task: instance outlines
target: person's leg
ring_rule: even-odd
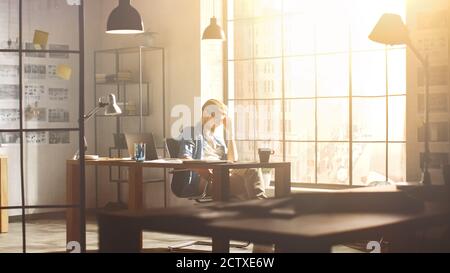
[[[242,191],[245,191],[247,199],[266,198],[265,193],[264,184],[262,178],[262,174],[260,169],[235,169],[230,172],[230,189],[232,194],[241,193],[242,196]]]
[[[200,195],[204,193],[208,196],[212,196],[212,187],[210,186],[207,187],[207,184],[211,184],[211,182],[201,177],[199,179],[198,191]],[[206,188],[206,193],[205,191]]]
[[[243,177],[239,175],[234,175],[233,172],[230,172],[230,180],[229,178],[230,184],[230,194],[231,199],[236,199],[241,201],[248,200],[249,198],[245,185],[245,181]]]
[[[238,169],[230,171],[230,192],[231,198],[239,201],[243,201],[253,199],[264,197],[264,192],[263,183],[261,182],[260,175],[257,169]],[[200,177],[199,186],[199,192],[203,192],[208,181]],[[212,195],[212,187],[208,187],[208,195]]]
[[[231,191],[232,195],[236,195],[236,191],[246,198],[243,200],[255,199],[260,198],[258,199],[266,198],[264,184],[262,178],[262,173],[260,169],[235,169],[230,172],[230,183]],[[274,253],[274,245],[265,245],[253,243],[253,253]],[[246,194],[242,194],[243,191]]]

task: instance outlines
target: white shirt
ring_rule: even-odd
[[[224,157],[225,153],[224,147],[218,143],[214,137],[210,134],[205,134],[204,136],[203,157],[202,159],[209,160],[220,160]]]

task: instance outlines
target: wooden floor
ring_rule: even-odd
[[[26,235],[27,252],[31,253],[42,252],[61,252],[65,251],[65,242],[66,238],[65,225],[65,220],[51,219],[49,220],[36,220],[28,221],[26,226],[27,236]],[[158,233],[144,232],[144,248],[156,248],[161,250],[161,252],[166,250],[168,246],[181,243],[188,241],[202,239],[207,240],[204,238],[192,237]],[[22,223],[11,223],[9,229],[9,233],[0,234],[0,253],[18,253],[22,252]],[[95,220],[88,220],[87,227],[87,247],[88,251],[96,251],[98,248],[98,229]],[[247,248],[242,252],[250,252],[252,248]],[[209,250],[204,248],[196,247],[199,249]]]
[[[65,227],[65,221],[62,219],[41,219],[39,220],[31,220],[27,221],[26,230],[27,234],[26,239],[27,253],[40,253],[65,252],[65,240],[66,236]],[[195,240],[208,240],[207,238],[203,238],[148,232],[144,232],[144,248],[148,250],[144,252],[168,252],[168,246]],[[22,224],[20,223],[10,223],[9,229],[9,233],[0,234],[0,253],[22,253]],[[87,249],[94,252],[98,250],[98,229],[95,219],[91,219],[87,221]],[[346,253],[359,252],[353,249],[343,246],[338,246],[333,249],[333,252]],[[243,249],[232,248],[231,253],[251,253],[253,250],[253,244]],[[189,247],[189,249],[195,249],[199,251],[210,251],[211,247],[198,246],[196,247]],[[268,248],[258,247],[257,252],[261,252],[268,251]]]

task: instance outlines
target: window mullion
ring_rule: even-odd
[[[353,86],[352,75],[353,77],[352,70],[352,31],[350,25],[349,26],[349,68],[349,122],[349,160],[348,164],[349,168],[349,185],[352,186],[353,184],[353,96]]]

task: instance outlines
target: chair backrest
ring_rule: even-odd
[[[178,156],[180,148],[180,141],[175,139],[169,138],[170,139],[166,139],[166,148],[168,153],[171,159],[172,158],[178,158]]]
[[[175,171],[173,175],[171,183],[171,189],[174,195],[180,198],[189,198],[196,199],[204,193],[199,193],[198,185],[192,182],[198,181],[197,174],[190,171]],[[168,153],[171,158],[178,158],[180,149],[181,141],[173,138],[169,138],[165,140],[165,145]]]

